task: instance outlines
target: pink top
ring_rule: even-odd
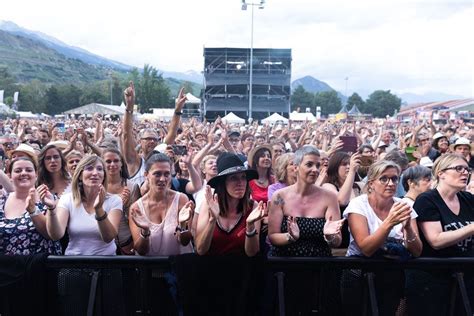
[[[177,218],[178,216],[179,196],[183,193],[176,192],[174,199],[163,220],[160,224],[154,223],[152,221],[150,229],[151,234],[149,238],[149,250],[146,256],[165,256],[176,255],[194,252],[191,243],[186,246],[182,246],[179,242],[175,233],[178,222]],[[138,205],[143,214],[147,217],[141,197],[138,201]]]

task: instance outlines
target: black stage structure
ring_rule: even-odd
[[[250,48],[204,48],[204,79],[203,114],[211,120],[219,115],[223,116],[227,113],[232,112],[242,118],[248,119],[249,105],[250,65]],[[288,118],[290,107],[291,64],[292,60],[291,49],[276,49],[258,48],[253,50],[252,118],[261,120],[276,111]]]

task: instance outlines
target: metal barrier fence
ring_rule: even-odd
[[[102,298],[98,293],[101,273],[105,275],[104,271],[133,271],[132,278],[137,278],[136,287],[126,289],[131,292],[140,294],[129,314],[138,315],[151,314],[147,305],[158,296],[156,292],[150,293],[146,283],[152,271],[175,271],[179,279],[188,279],[186,283],[180,280],[178,288],[182,290],[181,297],[185,302],[184,315],[209,314],[235,314],[244,315],[251,314],[255,315],[260,314],[257,300],[251,304],[246,301],[254,300],[254,294],[268,289],[268,276],[275,281],[276,300],[271,315],[292,315],[294,310],[289,310],[287,304],[294,293],[285,289],[295,271],[311,282],[310,273],[315,271],[320,277],[329,271],[341,271],[361,269],[364,281],[362,314],[381,315],[377,301],[377,297],[385,294],[377,292],[374,279],[377,273],[383,270],[434,270],[453,275],[452,284],[446,296],[450,305],[449,314],[454,315],[455,311],[454,306],[457,295],[461,297],[463,312],[467,315],[473,315],[469,301],[470,299],[464,280],[464,273],[474,271],[474,258],[419,258],[406,261],[341,257],[321,258],[285,258],[279,257],[261,258],[214,257],[191,255],[182,256],[161,257],[117,256],[113,257],[97,256],[50,256],[45,259],[44,266],[50,273],[47,277],[56,276],[66,269],[77,269],[86,271],[90,277],[87,290],[87,315],[94,315],[94,308]],[[319,292],[316,299],[314,312],[320,314],[330,314],[324,305],[328,303]],[[222,302],[218,300],[225,295],[223,288],[228,284],[235,292],[228,300],[234,299],[237,303]],[[110,281],[104,277],[106,283],[104,287],[114,287]],[[0,315],[13,315],[16,313],[2,312],[0,308]],[[59,278],[52,281],[59,285]],[[256,283],[263,286],[256,289]],[[323,282],[316,278],[314,282]]]

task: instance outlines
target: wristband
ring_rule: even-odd
[[[140,235],[143,239],[147,239],[151,234],[151,232],[152,231],[148,230],[148,233],[144,234],[143,231],[143,229],[140,230]]]
[[[328,244],[332,244],[336,238],[337,234],[333,234],[328,236],[332,236],[332,238],[331,239],[327,239],[326,235],[324,235],[324,239]]]
[[[407,239],[406,241],[407,243],[411,243],[415,241],[418,237],[418,236],[416,233],[412,239]]]
[[[105,220],[107,218],[108,214],[109,213],[105,212],[104,213],[103,215],[99,217],[99,215],[98,217],[96,213],[95,218],[98,222]]]
[[[286,233],[286,236],[288,243],[292,243],[296,241],[293,236],[289,233]]]
[[[28,213],[30,217],[31,218],[39,215],[42,214],[41,210],[36,206],[34,211],[33,212],[29,212],[28,210]]]
[[[178,116],[181,116],[183,114],[182,111],[175,111],[174,114]]]
[[[133,114],[133,110],[130,110],[126,109],[125,111],[130,114]]]
[[[250,232],[246,231],[246,237],[250,237],[249,238],[257,235],[257,231],[255,227],[254,230],[253,230]]]

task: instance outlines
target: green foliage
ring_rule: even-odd
[[[13,97],[9,96],[5,98],[4,101],[5,104],[11,107],[11,105],[12,105],[14,101]]]
[[[314,95],[310,92],[306,91],[302,85],[300,85],[294,90],[292,95],[291,98],[291,107],[292,111],[297,109],[298,107],[303,108],[310,107],[314,105]]]
[[[353,93],[348,99],[347,102],[348,110],[349,110],[355,105],[360,109],[365,106],[365,102],[364,101],[357,93]]]
[[[376,117],[385,117],[388,115],[393,115],[395,111],[399,111],[401,104],[401,99],[396,96],[389,91],[391,90],[377,90],[372,93],[366,101],[365,105],[359,109],[364,113],[369,113]]]
[[[332,90],[333,91],[326,91],[320,92],[315,94],[314,99],[314,107],[321,107],[321,114],[327,116],[330,114],[338,113],[342,107],[342,104],[340,99],[338,96],[336,91]]]
[[[13,95],[14,92],[17,91],[16,79],[11,74],[6,66],[0,65],[0,90],[4,90],[4,96]]]
[[[19,101],[19,111],[31,111],[37,113],[41,113],[46,111],[45,95],[48,88],[45,84],[36,79],[34,79],[28,84],[20,86]]]

